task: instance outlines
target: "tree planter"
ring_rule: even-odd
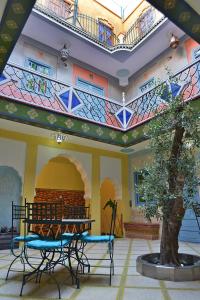
[[[138,257],[136,261],[136,267],[137,271],[142,275],[156,279],[160,280],[177,281],[189,281],[200,280],[200,257],[198,256],[187,254],[179,254],[179,258],[181,263],[181,266],[160,265],[159,262],[160,257],[160,253],[153,253],[151,254],[146,254]]]

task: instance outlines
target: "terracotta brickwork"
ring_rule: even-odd
[[[75,206],[85,206],[84,191],[65,190],[47,189],[40,188],[36,188],[36,194],[34,198],[34,202],[47,202],[45,201],[52,202],[57,202],[55,201],[63,202],[64,205]]]

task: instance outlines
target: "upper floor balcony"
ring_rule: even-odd
[[[73,0],[37,0],[35,7],[36,11],[45,15],[70,29],[80,34],[90,40],[112,51],[119,49],[131,49],[152,31],[165,19],[164,15],[162,14],[152,6],[148,5],[138,13],[137,11],[132,13],[131,18],[132,22],[124,20],[118,20],[118,23],[114,22],[103,17],[95,16],[86,14],[84,9],[76,6]],[[115,26],[112,24],[115,23]]]
[[[139,97],[132,99],[126,103],[122,99],[122,103],[95,94],[76,86],[70,86],[61,81],[55,80],[48,76],[41,74],[42,70],[34,71],[14,65],[8,64],[0,78],[0,97],[3,99],[8,99],[12,100],[12,104],[6,107],[7,113],[11,116],[17,110],[17,106],[13,105],[13,101],[17,103],[21,102],[30,105],[28,112],[30,119],[37,123],[38,114],[37,108],[54,113],[57,115],[69,116],[73,118],[97,124],[99,129],[98,134],[101,135],[102,130],[101,128],[105,127],[117,130],[123,132],[127,132],[131,129],[146,122],[154,117],[156,112],[164,109],[167,105],[169,92],[174,96],[181,94],[185,102],[200,97],[200,59],[192,64],[189,65],[173,76],[172,82],[165,81],[163,90],[163,84],[156,86]],[[49,114],[48,120],[51,125],[57,122],[55,116]],[[68,129],[73,126],[72,122],[66,120],[65,125]],[[85,123],[83,130],[86,134],[89,129],[88,125]],[[162,85],[162,94],[160,91]]]

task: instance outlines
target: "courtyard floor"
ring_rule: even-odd
[[[115,274],[112,280],[111,288],[108,283],[108,277],[98,275],[81,277],[81,285],[80,289],[76,289],[76,287],[71,285],[71,278],[67,270],[59,269],[55,275],[61,286],[62,299],[67,300],[147,300],[199,300],[200,294],[200,281],[188,282],[179,282],[160,281],[141,276],[136,272],[136,260],[137,256],[146,253],[159,251],[159,241],[151,241],[135,239],[117,239],[115,243]],[[8,250],[0,250],[0,299],[7,300],[12,300],[19,299],[23,300],[56,299],[58,298],[58,292],[54,283],[50,280],[48,276],[45,276],[40,285],[32,281],[28,282],[24,288],[23,298],[18,296],[20,292],[22,274],[18,273],[10,273],[9,280],[5,281],[6,272],[12,257]],[[87,249],[87,255],[96,258],[101,258],[107,256],[106,246],[98,244],[93,245],[89,245]],[[180,242],[180,252],[185,252],[193,254],[200,255],[200,244],[185,243]],[[108,269],[95,267],[91,270],[93,274],[98,273],[108,273]],[[97,260],[97,266],[102,263]]]

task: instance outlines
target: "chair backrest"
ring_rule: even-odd
[[[20,221],[18,220],[25,220],[26,218],[26,198],[25,200],[25,205],[23,205],[15,204],[12,200],[12,221],[11,232],[12,238],[13,238],[17,231],[17,227],[19,224],[16,225],[15,222],[16,220]],[[25,231],[25,228],[24,229]]]
[[[194,211],[197,222],[199,229],[200,231],[200,225],[199,221],[200,215],[200,203],[193,203],[192,208],[193,206],[193,211]]]
[[[40,221],[49,220],[61,220],[62,218],[62,204],[57,202],[56,203],[50,202],[37,202],[33,203],[27,203],[27,220],[36,220]]]
[[[89,217],[89,205],[88,207],[84,206],[69,206],[65,205],[63,208],[63,218],[70,219],[88,219]]]
[[[117,203],[115,200],[112,207],[112,210],[111,222],[110,229],[110,235],[114,235],[115,233],[116,216],[117,214]]]

